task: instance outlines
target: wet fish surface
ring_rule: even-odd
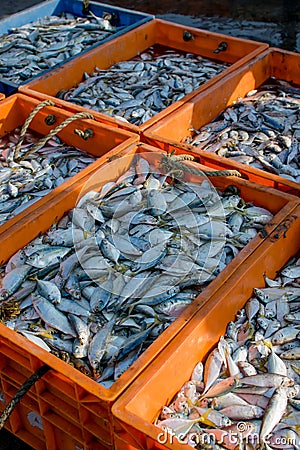
[[[73,88],[57,92],[57,97],[96,111],[121,119],[136,125],[140,125],[148,120],[156,114],[182,98],[228,67],[227,63],[210,60],[194,54],[182,53],[160,46],[153,46],[131,60],[121,61],[104,70],[97,68],[90,74],[85,73],[83,81]]]
[[[0,226],[8,220],[16,215],[35,202],[68,179],[75,175],[97,159],[95,157],[82,150],[66,144],[62,142],[58,136],[51,139],[48,143],[38,150],[23,158],[22,155],[27,152],[30,147],[39,141],[41,135],[32,131],[27,131],[23,142],[20,149],[20,153],[21,159],[16,161],[14,157],[14,153],[20,136],[20,129],[17,128],[0,139]]]
[[[182,312],[195,298],[226,266],[273,216],[271,212],[243,200],[237,189],[232,186],[220,192],[206,178],[199,183],[177,179],[152,166],[144,156],[137,154],[128,170],[114,181],[110,181],[97,190],[90,190],[84,194],[73,208],[44,234],[34,239],[10,258],[2,268],[0,283],[1,319],[10,328],[27,336],[34,334],[38,343],[40,338],[52,352],[104,386],[109,387],[123,374],[142,353]]]
[[[57,15],[45,16],[37,20],[21,26],[10,29],[7,33],[0,35],[0,76],[5,80],[18,84],[23,83],[35,76],[58,65],[90,48],[117,31],[122,27],[117,28],[111,24],[107,14],[102,18],[97,18],[92,12],[89,16],[83,17],[77,16],[71,13],[62,13]]]
[[[198,130],[193,130],[193,136],[184,138],[183,142],[187,143],[202,149],[219,155],[283,177],[300,183],[300,168],[299,164],[300,144],[300,131],[299,127],[300,107],[300,89],[282,80],[271,79],[269,83],[264,83],[257,90],[249,92],[247,96],[238,100],[233,104],[229,106],[213,121],[205,125]]]
[[[217,345],[209,354],[206,360],[198,362],[189,381],[185,383],[169,405],[164,406],[155,424],[160,428],[172,430],[184,442],[195,448],[222,449],[250,448],[254,450],[259,449],[299,449],[299,399],[300,395],[299,334],[300,329],[297,320],[299,309],[299,285],[300,261],[299,255],[292,258],[278,274],[274,281],[266,277],[266,288],[254,288],[253,295],[238,313],[235,321],[228,323],[225,335],[221,337]],[[185,421],[190,421],[188,428]],[[267,307],[272,303],[272,308]]]

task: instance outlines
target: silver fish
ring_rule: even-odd
[[[119,27],[112,26],[107,15],[105,18],[96,17],[91,10],[87,17],[82,17],[69,13],[62,13],[55,15],[42,17],[37,20],[15,28],[11,28],[9,32],[1,34],[0,59],[1,68],[5,60],[5,71],[0,75],[9,81],[19,84],[38,74],[49,68],[52,68],[100,42],[100,40],[104,39],[118,31]]]
[[[210,152],[216,153],[221,156],[235,160],[281,176],[291,180],[299,182],[300,178],[300,171],[298,159],[300,148],[300,136],[296,127],[300,107],[299,96],[299,89],[288,84],[283,85],[275,77],[272,84],[262,84],[255,94],[248,95],[234,104],[228,107],[219,115],[217,119],[197,130],[191,130],[193,136],[186,136],[183,141]]]
[[[180,54],[174,50],[168,49],[164,55],[154,46],[129,61],[121,61],[104,70],[97,68],[90,74],[86,74],[86,78],[80,84],[62,92],[57,92],[57,97],[62,98],[70,102],[93,109],[137,125],[144,123],[160,111],[183,97],[226,68],[229,64],[208,60],[196,55],[184,53]],[[96,98],[96,103],[92,100]]]
[[[12,295],[21,285],[31,270],[31,268],[27,265],[23,265],[13,269],[4,276],[1,281],[0,295],[0,299],[5,299]]]
[[[288,400],[286,391],[283,387],[279,387],[272,396],[268,405],[263,419],[259,437],[261,442],[264,443],[267,436],[272,432],[275,427],[279,422],[282,416],[286,409]]]
[[[0,197],[0,225],[21,212],[44,196],[57,186],[77,173],[95,160],[95,156],[89,155],[85,152],[65,144],[59,140],[53,142],[31,154],[31,161],[29,162],[24,155],[30,146],[37,143],[41,136],[29,129],[26,133],[23,142],[20,147],[19,154],[20,160],[16,161],[10,152],[15,152],[16,146],[20,136],[20,129],[15,130],[0,138],[0,142],[3,149],[1,153],[0,168],[1,189],[3,189],[3,193]],[[73,157],[78,157],[77,162],[75,166],[70,169],[69,164]],[[65,238],[70,240],[69,236],[61,237],[63,246]]]
[[[232,427],[247,426],[249,443],[253,449],[270,448],[297,448],[299,441],[299,432],[297,428],[299,417],[298,411],[300,408],[298,403],[300,374],[298,328],[283,315],[277,322],[280,328],[267,338],[261,325],[265,310],[269,300],[277,302],[277,308],[281,302],[285,303],[288,295],[297,300],[299,283],[297,270],[295,270],[289,286],[287,282],[284,268],[273,281],[265,276],[268,288],[254,289],[255,295],[248,300],[244,309],[238,311],[235,321],[228,324],[225,336],[222,336],[205,361],[198,362],[194,370],[200,367],[200,379],[202,383],[202,367],[211,367],[209,389],[202,384],[197,387],[199,397],[191,397],[182,388],[175,396],[171,404],[163,406],[173,410],[172,419],[184,417],[190,420],[196,418],[195,411],[201,404],[202,422],[208,425],[206,432],[218,437],[218,449],[235,448],[241,441],[229,441],[225,434],[231,428],[212,421],[208,424],[210,409],[220,412],[233,421]],[[276,445],[276,439],[284,429],[292,429],[294,441],[286,442]],[[243,351],[243,357],[237,360],[238,373],[231,377],[230,366],[236,351]],[[200,427],[194,430],[195,437],[201,442],[202,430]],[[298,313],[300,304],[296,301],[294,311]],[[219,355],[216,363],[211,361],[214,354]],[[159,416],[157,423],[160,424],[163,417]],[[183,408],[174,408],[173,405],[181,405]],[[245,329],[253,331],[245,335]],[[294,266],[299,267],[299,258]],[[226,357],[226,352],[230,352],[230,358]],[[284,432],[283,437],[291,434]],[[242,334],[244,339],[238,339]],[[193,371],[191,379],[195,378]],[[286,267],[291,266],[292,260]]]
[[[245,244],[240,243],[237,248],[232,241],[234,233],[228,220],[232,212],[241,215],[241,229],[261,216],[264,211],[250,209],[256,206],[246,203],[237,193],[219,192],[206,180],[197,183],[168,178],[142,155],[137,154],[129,168],[114,181],[105,183],[98,191],[95,187],[79,199],[76,206],[42,235],[34,239],[4,265],[0,279],[2,311],[7,311],[4,318],[10,326],[37,333],[58,357],[63,358],[101,384],[107,385],[115,380],[182,312],[240,251]],[[209,389],[219,375],[205,366],[205,387],[201,379],[196,389]],[[225,360],[230,370],[238,372],[237,361],[230,354],[232,342],[216,367],[221,367]],[[239,327],[246,318],[246,312],[240,311],[238,324],[231,336],[240,338],[242,333]],[[149,201],[149,193],[154,191],[163,203]],[[39,163],[33,158],[29,163],[31,171],[39,170]],[[53,146],[60,147],[59,140],[54,139]],[[212,218],[212,229],[205,224]],[[194,228],[187,225],[193,222],[197,223]],[[13,316],[18,318],[17,325],[13,320]],[[247,214],[248,209],[257,214]],[[49,333],[56,337],[51,341]],[[44,154],[54,150],[50,148]],[[201,237],[197,228],[201,228]]]
[[[44,280],[37,280],[37,291],[44,297],[50,301],[55,304],[60,303],[61,299],[61,293],[59,289],[56,284],[50,281]]]
[[[46,323],[50,326],[66,334],[71,336],[76,337],[76,334],[65,315],[55,308],[55,306],[47,300],[40,296],[35,295],[32,298],[33,305],[37,312],[43,320]]]

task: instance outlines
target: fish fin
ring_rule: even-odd
[[[205,424],[206,425],[213,427],[215,427],[215,424],[211,421],[208,418],[208,416],[213,409],[211,408],[209,408],[200,416],[199,421]]]
[[[297,375],[300,375],[300,369],[292,364],[291,363],[291,367]]]
[[[155,315],[154,318],[154,324],[158,325],[162,325],[163,323],[163,321],[159,319],[158,315]]]
[[[300,431],[300,424],[298,424],[296,425],[290,426],[290,428],[294,429],[299,435]]]
[[[270,349],[271,351],[273,347],[273,346],[271,341],[268,339],[263,339],[262,341],[264,345]]]
[[[37,335],[53,340],[54,338],[50,331],[45,330],[37,333],[39,334]]]
[[[35,272],[28,276],[28,280],[34,281],[38,281],[38,276],[37,272]]]

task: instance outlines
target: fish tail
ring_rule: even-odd
[[[201,422],[209,426],[214,427],[215,427],[215,424],[211,421],[208,418],[208,417],[210,413],[213,409],[212,408],[208,408],[200,417],[197,421]]]

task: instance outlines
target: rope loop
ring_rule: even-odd
[[[92,137],[93,137],[94,133],[92,129],[88,128],[86,130],[74,129],[74,133],[81,137],[83,140],[87,140]]]
[[[64,128],[74,121],[80,119],[94,119],[93,115],[88,112],[84,111],[82,112],[76,113],[72,116],[66,119],[60,124],[55,128],[51,130],[48,134],[41,139],[35,144],[25,153],[20,157],[14,159],[17,161],[25,158],[36,151],[43,147],[50,139],[60,132]]]
[[[55,106],[55,104],[50,100],[45,100],[37,105],[32,111],[29,115],[25,121],[21,130],[18,143],[16,145],[14,154],[14,158],[16,161],[19,157],[19,155],[20,149],[25,137],[25,135],[30,124],[33,119],[38,112],[42,109],[47,106]]]
[[[235,170],[226,170],[206,171],[192,167],[182,163],[184,161],[193,161],[194,157],[188,154],[176,155],[172,153],[168,153],[162,156],[160,164],[162,168],[168,172],[172,173],[176,173],[180,176],[183,176],[184,173],[188,173],[200,176],[214,177],[219,176],[225,177],[230,176],[242,177],[242,175],[239,171]]]

